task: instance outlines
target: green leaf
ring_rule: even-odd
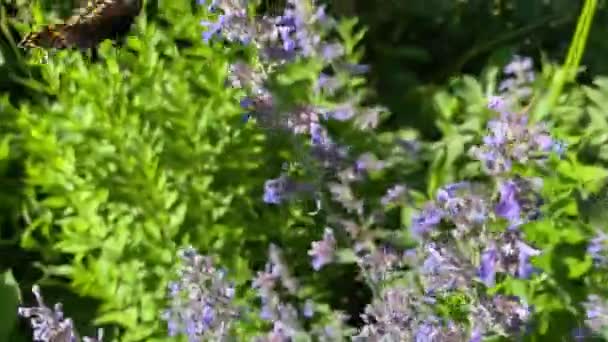
[[[9,337],[16,327],[16,323],[18,319],[17,311],[19,304],[21,301],[21,294],[17,283],[10,269],[0,275],[0,340],[5,341],[9,341]]]

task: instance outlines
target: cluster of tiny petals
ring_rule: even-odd
[[[532,161],[544,161],[550,152],[562,153],[563,145],[553,140],[543,124],[530,125],[526,114],[510,112],[503,99],[495,97],[490,100],[489,108],[500,113],[499,119],[491,120],[488,124],[488,134],[483,139],[483,145],[472,147],[471,152],[472,156],[481,161],[486,172],[491,175],[502,175],[508,173],[514,164],[525,164]]]
[[[425,304],[417,293],[407,288],[400,286],[393,286],[384,290],[379,298],[375,299],[371,304],[367,306],[362,317],[366,323],[357,335],[353,337],[353,341],[428,341],[432,342],[449,341],[461,341],[466,340],[466,330],[450,321],[441,320],[425,310]]]
[[[464,182],[449,185],[438,190],[436,200],[426,204],[419,213],[413,216],[411,228],[413,235],[419,237],[424,237],[432,233],[435,227],[439,225],[442,220],[446,220],[452,223],[456,227],[459,234],[464,234],[470,230],[483,224],[487,220],[489,212],[488,202],[485,198],[470,191],[471,189],[471,184]]]
[[[236,42],[255,45],[266,60],[280,63],[294,59],[298,55],[305,57],[320,57],[327,62],[343,56],[343,47],[338,43],[327,43],[317,32],[319,28],[328,28],[334,23],[326,14],[323,6],[315,6],[308,1],[288,1],[283,14],[276,17],[249,17],[247,13],[247,2],[240,0],[215,0],[207,7],[211,12],[220,11],[216,22],[203,21],[201,24],[207,28],[202,37],[207,42],[215,36],[220,36],[230,42]],[[200,5],[207,1],[199,1]]]
[[[315,271],[320,270],[323,266],[332,262],[334,258],[335,254],[336,245],[336,241],[333,230],[330,228],[326,228],[324,232],[323,239],[319,241],[312,242],[312,246],[308,253],[312,258],[312,266]]]
[[[593,258],[594,266],[600,268],[608,266],[608,235],[603,232],[599,232],[590,241],[588,246],[587,251],[591,256]]]
[[[264,271],[259,272],[251,285],[257,292],[262,304],[260,315],[262,319],[272,323],[272,329],[262,336],[258,336],[254,341],[261,342],[292,341],[298,336],[311,335],[320,341],[332,341],[337,339],[334,335],[339,333],[329,325],[322,328],[307,332],[304,328],[302,322],[313,317],[315,313],[315,304],[308,298],[298,310],[294,305],[283,300],[280,292],[285,292],[290,296],[295,296],[299,288],[297,281],[290,273],[282,255],[282,251],[275,245],[271,245],[269,251],[269,260]],[[345,317],[336,317],[334,324],[340,325]],[[326,236],[330,234],[328,229]]]
[[[420,282],[427,293],[445,294],[468,291],[477,279],[490,287],[494,286],[497,273],[505,273],[520,278],[529,278],[535,271],[531,264],[531,258],[541,253],[525,242],[514,223],[502,233],[490,233],[485,229],[486,222],[502,216],[515,222],[522,222],[522,218],[534,219],[531,214],[525,217],[524,213],[531,213],[538,209],[537,192],[539,185],[529,179],[516,178],[503,181],[511,187],[500,190],[496,205],[492,208],[490,194],[484,192],[475,184],[464,182],[451,184],[439,189],[434,201],[427,202],[420,212],[413,216],[411,229],[413,235],[419,238],[418,256],[423,263],[417,268]],[[525,303],[511,305],[513,312],[507,312],[505,306],[499,311],[493,303],[479,303],[472,308],[487,316],[483,324],[479,323],[471,332],[470,341],[477,341],[487,332],[495,330],[496,324],[509,333],[516,333],[522,324],[514,324],[526,318]],[[481,251],[480,261],[470,252],[471,248]],[[458,240],[465,240],[469,248],[461,249]],[[448,229],[439,229],[439,224]]]
[[[521,239],[519,231],[510,231],[501,235],[499,239],[490,242],[482,254],[478,273],[479,279],[488,286],[494,286],[495,282],[495,277],[498,272],[504,272],[520,278],[527,278],[531,276],[534,270],[530,262],[530,257],[539,255],[540,251],[530,246]]]
[[[402,184],[397,184],[388,189],[385,194],[380,201],[383,206],[387,206],[399,203],[404,200],[407,195],[408,187]]]
[[[238,315],[238,311],[233,302],[235,291],[234,284],[225,279],[225,272],[216,268],[210,258],[200,255],[192,248],[186,248],[180,251],[181,266],[178,272],[178,280],[169,284],[169,292],[170,306],[164,313],[162,318],[167,322],[170,336],[185,334],[191,342],[199,341],[204,338],[212,338],[216,340],[223,340],[228,338],[231,323]]]
[[[512,179],[501,180],[498,185],[499,199],[494,209],[496,215],[505,219],[510,223],[510,229],[513,229],[526,222],[537,219],[540,215],[540,207],[543,203],[542,197],[539,194],[542,188],[543,182],[541,178],[528,178],[516,177]]]
[[[61,303],[56,303],[53,309],[46,306],[39,288],[36,284],[32,290],[38,306],[32,307],[21,307],[17,310],[19,315],[30,320],[33,331],[33,340],[41,342],[68,341],[75,342],[80,340],[74,328],[73,321],[69,318],[64,317]],[[99,329],[98,336],[94,338],[90,337],[83,337],[82,342],[101,342],[103,338],[103,331]]]
[[[532,94],[531,84],[535,81],[535,74],[533,68],[533,61],[530,57],[526,57],[515,55],[510,63],[504,67],[503,72],[506,77],[499,85],[499,91],[509,102],[514,104],[523,102],[529,99]]]
[[[264,188],[263,201],[269,204],[280,204],[293,198],[296,194],[307,193],[311,192],[313,189],[312,185],[304,182],[299,182],[284,174],[281,175],[281,176],[275,179],[270,179],[265,182]]]
[[[203,41],[208,42],[213,38],[217,36],[223,38],[229,42],[236,42],[244,44],[257,43],[255,40],[259,40],[263,38],[273,40],[278,38],[278,31],[271,21],[266,18],[249,18],[247,11],[247,0],[212,0],[207,8],[211,12],[220,12],[217,17],[216,21],[201,21],[201,25],[207,28],[203,33]],[[204,0],[199,0],[199,5],[204,5],[208,2]]]

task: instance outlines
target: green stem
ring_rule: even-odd
[[[578,20],[577,26],[564,64],[561,68],[557,70],[554,76],[549,89],[549,93],[538,106],[534,113],[534,119],[540,120],[546,117],[556,104],[566,83],[574,80],[576,76],[584,51],[593,19],[597,6],[597,0],[586,0],[583,8]]]

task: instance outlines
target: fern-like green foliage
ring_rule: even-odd
[[[164,11],[169,28],[141,17],[124,47],[118,50],[106,41],[100,48],[100,62],[92,63],[78,51],[64,51],[52,54],[46,64],[33,66],[40,70],[41,77],[22,80],[29,87],[38,91],[38,95],[14,106],[6,99],[0,106],[3,115],[14,119],[13,151],[23,158],[25,193],[23,208],[27,222],[21,241],[23,247],[39,251],[43,255],[44,275],[53,279],[68,278],[71,289],[80,296],[93,298],[99,301],[94,323],[119,327],[122,341],[148,341],[167,335],[160,321],[168,281],[172,276],[177,247],[189,244],[209,254],[217,255],[240,282],[251,277],[250,268],[263,261],[269,236],[280,237],[285,215],[261,205],[261,193],[265,179],[277,173],[280,163],[274,162],[282,146],[269,148],[259,130],[242,122],[237,93],[225,84],[230,51],[219,45],[210,47],[200,43],[200,18],[188,5],[170,2]],[[5,153],[9,145],[8,135],[3,144]],[[267,227],[280,227],[273,232]]]

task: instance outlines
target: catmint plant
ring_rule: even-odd
[[[339,169],[349,158],[348,148],[339,144],[329,134],[325,126],[327,120],[354,121],[361,127],[375,127],[381,108],[359,108],[357,96],[345,100],[336,98],[328,102],[322,98],[331,99],[337,93],[345,94],[349,92],[345,79],[366,69],[347,62],[344,58],[346,52],[340,41],[329,38],[332,31],[336,29],[337,22],[325,13],[325,8],[314,1],[288,0],[283,12],[275,16],[258,16],[249,12],[245,2],[230,0],[223,0],[205,4],[210,12],[215,13],[216,21],[202,23],[205,28],[204,39],[207,43],[216,38],[231,43],[237,42],[254,50],[258,59],[237,61],[229,67],[228,85],[246,92],[240,104],[246,111],[245,120],[254,119],[259,126],[266,130],[286,132],[298,136],[306,136],[308,141],[295,140],[295,144],[305,175],[316,180],[314,185],[319,191],[324,178]],[[279,89],[289,85],[276,83],[277,77],[289,64],[310,70],[313,81],[301,90],[317,96],[294,100],[286,97]],[[265,186],[264,201],[270,204],[280,204],[302,192],[310,193],[288,185],[298,183],[287,174],[268,181]],[[322,71],[325,67],[330,72]]]
[[[45,304],[38,285],[33,285],[32,292],[37,302],[37,306],[31,307],[20,307],[17,313],[21,316],[29,319],[33,330],[33,341],[42,342],[74,342],[78,341],[89,342],[101,342],[103,339],[103,330],[99,329],[97,337],[83,337],[81,340],[75,329],[74,324],[71,318],[65,317],[61,303],[56,303],[52,309]]]
[[[211,259],[197,253],[192,247],[181,249],[179,255],[181,262],[180,268],[177,274],[178,279],[169,284],[169,308],[163,313],[162,317],[168,324],[169,335],[185,334],[191,342],[199,341],[205,338],[211,338],[218,341],[223,340],[229,340],[232,321],[239,316],[239,310],[233,302],[235,291],[234,284],[227,280],[225,271],[216,268]]]
[[[271,324],[272,328],[266,335],[257,337],[255,341],[265,342],[280,341],[290,341],[300,338],[313,338],[320,341],[336,341],[343,337],[346,331],[343,325],[345,317],[338,312],[332,315],[332,321],[314,327],[310,330],[305,329],[304,322],[309,321],[315,316],[315,304],[309,297],[301,305],[297,306],[285,300],[288,296],[297,297],[300,286],[295,278],[291,275],[282,255],[282,251],[275,245],[271,244],[269,250],[269,259],[264,271],[258,272],[251,285],[256,291],[262,305],[261,318]],[[331,240],[331,231],[326,230],[326,239]]]
[[[504,78],[498,87],[501,96],[507,100],[512,105],[523,103],[530,99],[532,95],[532,84],[535,80],[535,73],[533,69],[533,62],[532,58],[515,55],[511,61],[503,68]]]

